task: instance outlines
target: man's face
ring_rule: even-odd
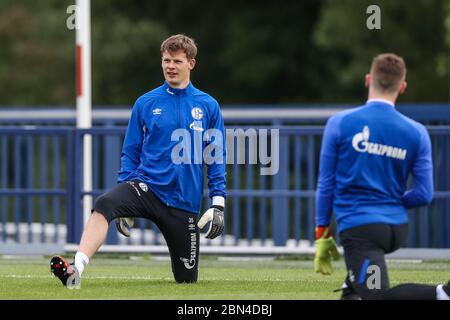
[[[189,83],[190,79],[190,71],[194,68],[195,64],[195,59],[188,59],[184,51],[179,50],[175,52],[171,52],[165,51],[162,56],[162,66],[163,72],[165,79],[170,86],[174,88],[182,88],[186,87]]]

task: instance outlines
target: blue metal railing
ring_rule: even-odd
[[[70,170],[73,168],[73,130],[65,128],[42,128],[38,129],[30,128],[0,128],[0,201],[1,223],[0,239],[4,242],[8,241],[7,227],[9,222],[13,230],[14,241],[21,242],[21,225],[26,226],[26,242],[32,242],[33,235],[32,230],[33,223],[41,224],[41,230],[39,242],[56,242],[59,238],[59,232],[58,225],[66,223],[64,212],[73,212],[73,185],[71,181],[73,174]],[[55,225],[53,237],[49,240],[45,231],[47,223]]]
[[[82,230],[82,195],[89,194],[96,197],[115,184],[125,127],[105,127],[89,129],[76,129],[72,127],[0,128],[0,241],[26,242],[65,242],[78,243]],[[292,240],[299,245],[300,240],[313,241],[315,187],[317,176],[317,167],[323,126],[302,127],[279,127],[280,166],[277,175],[265,176],[260,174],[261,164],[236,164],[236,159],[227,165],[227,206],[225,236],[221,238],[221,245],[234,244],[266,245],[271,241],[276,245],[285,245],[287,240]],[[432,139],[435,180],[435,199],[430,206],[410,211],[410,229],[408,247],[450,247],[450,180],[450,126],[429,126],[428,130]],[[87,193],[82,188],[82,138],[86,133],[93,136],[93,192]],[[154,224],[140,218],[137,223],[140,234],[139,243],[144,244],[159,244],[158,230]],[[117,243],[118,239],[115,228],[110,228],[107,243]],[[150,229],[154,235],[150,243],[145,234]],[[35,226],[41,226],[37,239],[34,230]],[[207,192],[205,188],[204,207],[208,205]],[[238,146],[235,142],[234,153],[237,158]],[[50,226],[53,231],[48,235]]]
[[[320,125],[324,124],[329,117],[337,112],[360,105],[356,103],[347,104],[327,104],[317,105],[307,104],[285,105],[222,105],[221,109],[226,125],[234,125],[263,124],[269,126],[309,124]],[[0,126],[21,126],[25,125],[46,126],[74,126],[76,122],[76,106],[59,106],[53,109],[46,107],[21,108],[16,106],[0,106]],[[436,103],[422,103],[418,104],[398,103],[396,109],[403,114],[426,125],[450,125],[450,104]],[[93,126],[127,126],[132,105],[122,106],[97,106],[92,110]]]

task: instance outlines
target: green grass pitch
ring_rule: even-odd
[[[170,261],[155,259],[149,256],[109,256],[97,254],[83,273],[81,290],[69,290],[63,287],[57,278],[52,278],[49,269],[49,257],[0,257],[0,300],[12,300],[88,299],[105,300],[109,299],[168,300],[276,300],[329,300],[338,299],[340,294],[332,291],[341,287],[345,274],[343,260],[334,262],[335,272],[330,276],[323,276],[313,272],[311,259],[280,258],[272,260],[253,259],[235,260],[209,256],[201,256],[198,284],[178,284],[174,282],[170,268]],[[447,261],[422,262],[412,261],[388,261],[391,285],[407,282],[414,282],[432,284],[446,283],[450,277]]]

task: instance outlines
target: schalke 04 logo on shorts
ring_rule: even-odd
[[[148,186],[144,183],[140,182],[142,183],[139,183],[139,187],[145,192],[149,191],[148,190]]]

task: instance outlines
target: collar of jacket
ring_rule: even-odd
[[[191,94],[194,90],[195,89],[191,82],[189,82],[188,86],[182,89],[177,88],[173,88],[166,82],[165,81],[163,87],[166,92],[167,93],[171,95],[178,96],[182,95]]]

